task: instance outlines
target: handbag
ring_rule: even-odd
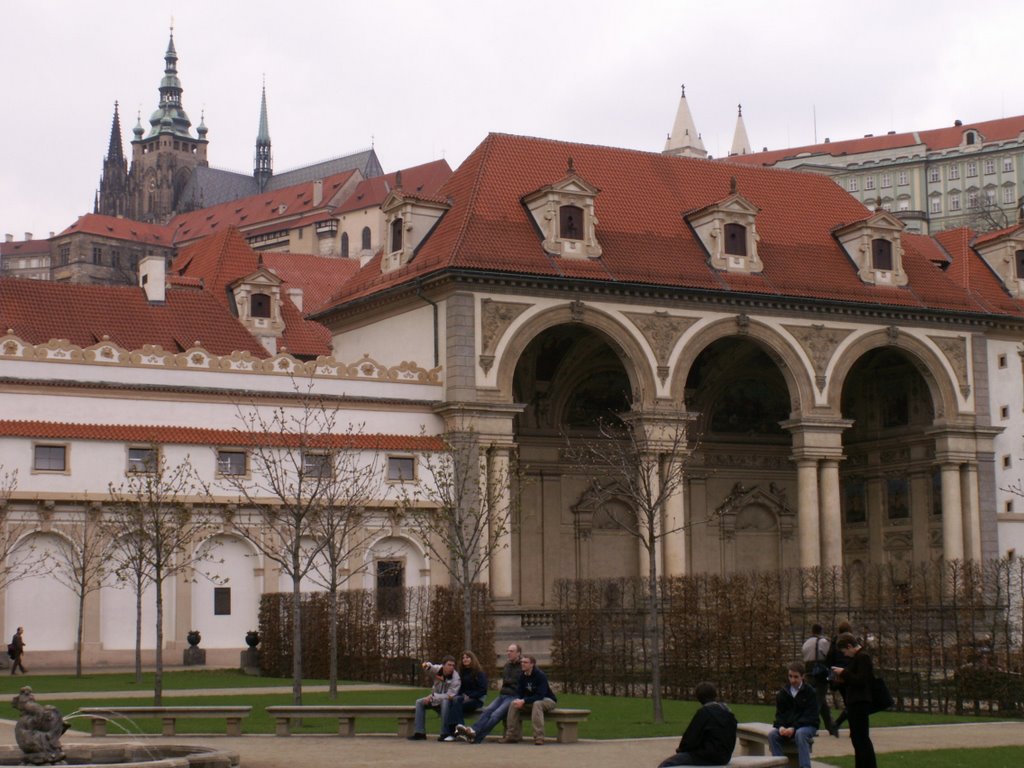
[[[870,684],[870,689],[871,699],[869,712],[874,713],[890,709],[896,704],[883,677],[874,676]]]
[[[828,666],[820,660],[820,643],[822,639],[820,636],[816,636],[815,645],[815,661],[809,673],[811,677],[823,682],[828,678],[830,670]]]

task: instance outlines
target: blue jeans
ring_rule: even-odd
[[[499,694],[481,713],[473,727],[476,734],[474,742],[481,743],[496,725],[504,720],[511,703],[515,697],[511,695],[503,695]]]
[[[428,697],[417,699],[416,706],[414,732],[426,734],[426,728],[425,724],[426,712],[428,708],[433,710],[439,712],[442,726],[441,735],[451,735],[447,728],[447,722],[451,699],[446,697],[433,699],[433,703],[427,703],[432,699]]]
[[[481,699],[468,698],[460,693],[452,699],[451,704],[448,709],[448,718],[446,722],[445,733],[452,734],[455,732],[455,725],[464,724],[464,718],[466,714],[470,714],[478,710],[484,705]]]
[[[811,768],[811,748],[817,732],[816,726],[803,726],[797,728],[792,739],[796,743],[798,751],[798,760],[799,768]],[[769,743],[772,756],[785,756],[782,747],[784,742],[790,741],[790,738],[782,737],[776,727],[769,732]]]

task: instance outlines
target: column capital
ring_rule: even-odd
[[[842,453],[842,433],[854,424],[853,420],[831,417],[794,418],[780,422],[780,426],[792,433],[793,456],[806,455],[822,458],[829,456],[840,457]]]

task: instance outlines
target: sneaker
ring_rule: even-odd
[[[425,733],[417,732],[406,738],[409,740],[426,740],[426,736]]]
[[[471,728],[463,724],[457,724],[455,728],[455,733],[459,736],[465,737],[471,740],[476,737],[475,731]]]
[[[440,738],[440,740],[444,742],[454,742],[456,741],[456,737],[451,735],[447,735]]]

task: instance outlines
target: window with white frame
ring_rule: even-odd
[[[65,472],[67,468],[67,449],[66,445],[36,444],[33,448],[33,463],[32,468],[33,472]]]
[[[941,176],[939,168],[935,167],[929,168],[929,182],[938,182],[941,180]]]
[[[994,159],[989,158],[985,159],[983,167],[986,175],[995,173],[995,163]]]
[[[387,459],[387,480],[396,482],[411,481],[415,479],[415,464],[414,457],[408,456],[389,456]]]
[[[129,447],[127,459],[127,472],[132,473],[151,474],[156,472],[159,459],[158,449],[151,447]]]
[[[908,175],[906,171],[900,170],[897,175],[897,186],[906,186],[908,183]]]
[[[969,161],[966,166],[966,173],[967,177],[977,177],[978,166],[976,161]]]
[[[1015,189],[1011,186],[1003,187],[1002,194],[1002,202],[1005,204],[1013,204],[1015,201]]]
[[[975,209],[979,207],[979,194],[977,190],[972,190],[968,192],[968,209]]]
[[[245,451],[240,449],[219,449],[217,452],[217,471],[220,475],[227,476],[236,476],[245,475],[247,471],[247,456]]]
[[[959,194],[951,194],[949,200],[949,209],[952,211],[957,211],[961,210],[961,199]]]
[[[333,477],[333,463],[330,454],[326,453],[308,451],[303,453],[303,474],[305,478],[314,479],[321,478],[325,479]]]
[[[864,190],[873,190],[875,187],[875,176],[867,176],[864,180]]]
[[[859,190],[859,181],[857,177],[851,177],[848,181],[848,191],[854,192]]]
[[[910,211],[910,201],[902,197],[898,202],[897,209],[900,211]]]
[[[890,188],[892,185],[892,177],[890,173],[882,173],[880,183],[881,188]]]
[[[986,201],[988,205],[995,205],[996,193],[995,188],[987,188],[985,191],[985,195]]]
[[[933,213],[942,213],[942,203],[940,197],[933,197],[930,202],[930,211]]]
[[[1003,160],[1003,172],[1014,172],[1014,162],[1012,157],[1004,157]]]
[[[951,180],[955,180],[960,178],[960,170],[958,165],[954,164],[948,167],[947,172],[947,179]]]

